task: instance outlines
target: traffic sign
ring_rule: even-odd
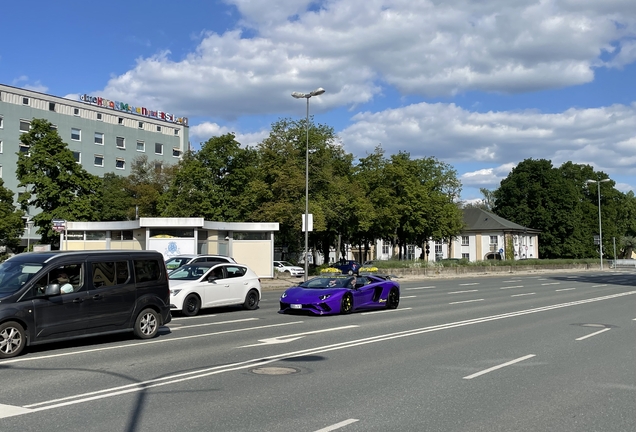
[[[499,252],[501,255],[504,251],[502,247],[500,250],[499,248]]]
[[[62,232],[65,230],[66,226],[66,220],[57,219],[53,219],[52,222],[52,229],[57,232]]]

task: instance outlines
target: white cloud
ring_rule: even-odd
[[[242,15],[244,25],[254,37],[246,38],[240,28],[221,34],[207,33],[192,54],[175,61],[167,51],[148,58],[140,58],[133,69],[111,79],[101,94],[113,98],[122,98],[184,115],[234,119],[244,115],[292,111],[294,106],[289,93],[323,87],[329,91],[315,101],[315,109],[319,112],[340,106],[353,106],[370,101],[382,92],[382,86],[393,86],[405,95],[444,96],[475,90],[514,93],[576,85],[593,80],[595,67],[625,65],[635,60],[632,39],[636,33],[636,9],[632,0],[585,1],[563,0],[493,0],[486,2],[455,0],[416,2],[409,0],[330,0],[317,3],[307,0],[283,0],[273,4],[252,0],[228,0]]]
[[[197,125],[191,126],[189,129],[189,134],[190,140],[193,144],[193,149],[199,149],[201,144],[213,137],[231,133],[235,135],[236,140],[244,146],[254,147],[268,136],[270,132],[269,130],[265,130],[252,133],[242,133],[239,131],[235,132],[234,129],[226,126],[221,126],[216,123],[208,122],[204,122]]]
[[[501,181],[508,176],[508,175],[517,164],[512,163],[509,163],[491,168],[481,169],[476,171],[464,173],[460,177],[463,186],[477,188],[481,188],[494,189],[498,187]]]
[[[38,80],[33,83],[29,83],[29,77],[25,75],[22,75],[12,81],[12,86],[20,87],[25,89],[43,93],[47,93],[48,87],[44,85]]]

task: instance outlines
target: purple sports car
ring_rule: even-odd
[[[341,313],[346,314],[358,309],[375,309],[379,308],[394,309],[398,307],[400,296],[400,287],[397,282],[390,280],[387,276],[369,275],[356,276],[340,275],[338,276],[320,276],[309,280],[297,286],[289,288],[281,295],[279,313],[302,312],[308,312],[316,315],[335,314]]]

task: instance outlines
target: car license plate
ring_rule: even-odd
[[[293,309],[300,309],[302,308],[302,304],[292,304],[289,306]]]

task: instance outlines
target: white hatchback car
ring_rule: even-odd
[[[261,296],[261,283],[257,275],[245,265],[230,263],[201,262],[199,263],[187,264],[169,273],[170,297],[170,307],[172,311],[178,311],[187,316],[193,316],[199,313],[200,309],[204,308],[233,305],[241,305],[245,308],[252,310],[258,307]]]
[[[305,273],[303,268],[298,266],[294,266],[294,265],[286,261],[274,261],[273,263],[275,271],[282,272],[287,272],[291,276],[302,277]]]

